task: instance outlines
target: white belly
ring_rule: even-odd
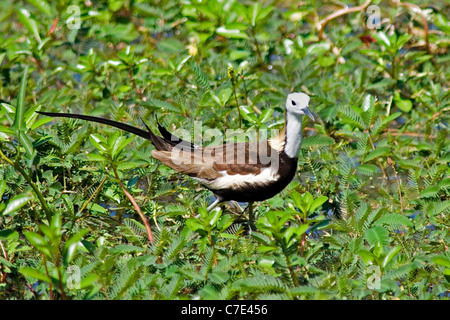
[[[271,167],[267,167],[269,168],[264,169],[258,174],[250,174],[242,175],[240,174],[230,175],[225,171],[221,171],[219,172],[222,176],[212,181],[210,181],[203,179],[196,179],[205,185],[209,188],[213,190],[228,189],[239,189],[246,186],[251,185],[261,185],[261,186],[269,184],[275,181],[279,178],[278,174],[271,169]]]

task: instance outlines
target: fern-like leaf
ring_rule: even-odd
[[[392,214],[387,214],[378,219],[375,223],[375,225],[386,225],[396,230],[400,229],[403,226],[410,227],[414,226],[411,220],[405,216],[400,214],[390,213]]]
[[[389,244],[389,234],[386,229],[380,226],[375,226],[371,228],[367,230],[366,229],[365,238],[369,244],[374,245],[376,244],[385,245]]]
[[[235,290],[244,291],[252,293],[284,292],[289,288],[279,279],[269,275],[258,274],[253,277],[245,279],[241,279],[234,282],[232,286]]]
[[[343,121],[344,122],[354,126],[362,130],[366,129],[365,128],[365,124],[363,120],[359,114],[353,109],[349,106],[341,106],[338,111]]]
[[[142,101],[141,104],[145,107],[153,108],[157,110],[160,110],[164,112],[169,112],[182,113],[182,110],[181,110],[176,106],[166,101],[164,101],[157,99],[149,99],[146,101]]]
[[[321,147],[333,145],[336,141],[332,138],[327,136],[321,135],[315,135],[313,136],[305,137],[302,141],[302,143],[301,148],[306,149],[314,147]]]
[[[364,162],[367,162],[374,159],[378,158],[382,156],[388,155],[391,153],[389,147],[378,147],[375,149],[368,153],[364,159]]]
[[[191,65],[191,69],[192,69],[195,75],[195,83],[201,88],[205,90],[209,90],[210,89],[210,85],[207,77],[203,71],[197,63],[192,63]]]

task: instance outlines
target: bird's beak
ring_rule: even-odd
[[[313,121],[315,120],[313,114],[309,108],[304,108],[303,111],[305,115],[306,115]]]

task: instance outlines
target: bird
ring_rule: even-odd
[[[207,211],[211,210],[220,203],[227,201],[247,202],[249,210],[249,226],[253,218],[253,203],[271,198],[283,190],[293,179],[297,171],[298,157],[302,140],[302,118],[305,114],[314,122],[314,116],[309,108],[310,96],[302,92],[294,92],[287,95],[286,102],[285,123],[283,128],[277,136],[261,141],[225,143],[214,146],[201,147],[175,136],[158,123],[158,129],[161,136],[156,134],[144,123],[146,130],[113,120],[80,114],[46,112],[38,111],[39,114],[54,117],[61,117],[79,119],[109,125],[150,140],[155,148],[151,153],[153,157],[169,167],[194,179],[215,194],[216,200],[208,206]]]

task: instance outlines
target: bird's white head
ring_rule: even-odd
[[[297,115],[306,115],[313,121],[314,121],[314,117],[312,113],[309,108],[310,97],[306,94],[301,92],[294,92],[290,94],[289,94],[286,101],[286,108],[287,112]]]

